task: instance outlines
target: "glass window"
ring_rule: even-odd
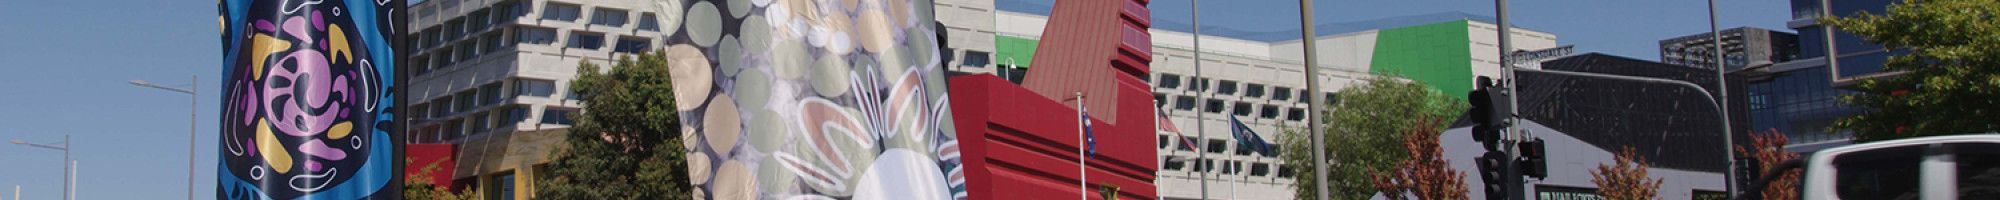
[[[1158,141],[1156,143],[1158,147],[1155,148],[1162,149],[1166,149],[1170,143],[1168,143],[1169,137],[1170,136],[1164,135],[1158,135],[1157,137]]]
[[[484,112],[479,112],[481,113],[476,113],[467,118],[469,121],[469,126],[473,128],[470,134],[479,134],[487,132],[492,124],[488,123],[489,118],[488,114]]]
[[[1967,143],[1950,146],[1956,154],[1954,159],[1956,166],[1957,185],[1960,199],[2000,199],[2000,193],[1996,193],[1993,186],[2000,185],[2000,145],[1990,144],[1977,144]]]
[[[637,27],[639,30],[652,31],[659,31],[660,29],[657,18],[654,13],[647,12],[643,12],[639,18],[639,22]]]
[[[1171,74],[1161,74],[1158,83],[1157,81],[1156,87],[1161,88],[1173,89],[1181,87],[1183,81],[1179,75]]]
[[[1221,80],[1217,92],[1224,95],[1234,95],[1238,90],[1236,81],[1228,80]]]
[[[573,124],[573,119],[571,119],[572,115],[576,113],[576,109],[568,108],[547,108],[543,113],[540,120],[542,124],[548,124],[569,125]]]
[[[587,32],[576,31],[571,33],[571,36],[567,42],[566,47],[580,49],[598,49],[602,47],[605,38],[604,34]]]
[[[1323,102],[1327,105],[1334,105],[1338,103],[1338,98],[1336,94],[1334,93],[1329,92],[1327,93],[1323,93],[1324,98]]]
[[[549,97],[553,94],[555,85],[553,81],[548,80],[526,79],[517,79],[515,84],[516,94],[524,96],[545,97]]]
[[[615,51],[623,53],[641,53],[649,49],[650,39],[641,37],[620,37],[615,46]]]
[[[1252,176],[1266,176],[1270,174],[1270,168],[1269,170],[1270,165],[1265,163],[1253,163],[1249,169]]]
[[[1228,144],[1226,141],[1218,139],[1209,139],[1208,143],[1206,148],[1209,153],[1224,153],[1226,148]]]
[[[467,21],[466,29],[470,32],[476,32],[490,27],[491,21],[491,17],[489,17],[489,11],[483,9],[481,10],[477,10],[470,13],[465,17]]]
[[[514,173],[511,171],[505,172],[493,179],[497,182],[494,185],[498,188],[494,196],[501,200],[514,200],[516,191],[516,182]]]
[[[1178,110],[1183,110],[1192,111],[1196,106],[1195,102],[1195,98],[1188,96],[1176,96],[1174,99],[1174,108]]]
[[[1250,155],[1252,151],[1251,146],[1238,144],[1239,145],[1233,145],[1235,146],[1234,151],[1235,149],[1234,154],[1239,155]],[[1243,142],[1241,141],[1239,140],[1239,142]]]
[[[524,27],[517,30],[515,41],[516,43],[531,44],[539,44],[543,45],[552,44],[556,37],[555,29],[550,28],[530,27]]]
[[[1293,121],[1304,121],[1306,113],[1304,109],[1300,108],[1291,108],[1287,110],[1286,119]]]
[[[526,120],[526,118],[532,111],[530,107],[525,105],[514,105],[509,108],[503,110],[507,110],[504,120],[500,122],[508,124],[518,123]]]
[[[454,60],[459,61],[467,61],[478,56],[479,52],[475,42],[471,41],[463,42],[456,45],[455,56]]]
[[[434,100],[430,103],[431,107],[431,118],[441,118],[447,116],[451,113],[451,96],[444,96]]]
[[[428,109],[429,104],[421,102],[420,102],[410,105],[409,109],[412,114],[411,118],[416,119],[428,119]],[[410,122],[413,123],[422,123],[420,122]]]
[[[1220,100],[1211,99],[1206,102],[1205,112],[1214,113],[1222,113],[1225,108],[1225,103]]]
[[[1265,85],[1261,84],[1256,84],[1248,84],[1245,90],[1245,96],[1255,98],[1260,98],[1264,96],[1265,90]]]
[[[1250,103],[1246,102],[1235,102],[1232,107],[1233,107],[1233,114],[1240,116],[1249,116],[1255,108]]]
[[[481,86],[480,89],[481,99],[483,99],[482,105],[487,105],[496,104],[504,100],[506,96],[501,94],[501,82],[494,82]]]
[[[990,60],[989,53],[980,51],[966,51],[964,58],[961,62],[961,66],[976,67],[983,67],[990,64]]]
[[[1288,168],[1282,167],[1282,165],[1274,166],[1277,170],[1277,176],[1281,178],[1288,178],[1292,177],[1292,171]]]
[[[464,135],[465,131],[464,127],[463,120],[459,119],[449,120],[449,121],[445,123],[445,128],[444,133],[451,135],[453,135],[448,138],[457,138],[457,136]]]
[[[1292,94],[1290,88],[1284,87],[1275,87],[1272,90],[1272,100],[1281,101],[1290,101]]]
[[[574,21],[578,19],[581,11],[581,7],[575,4],[557,3],[550,3],[546,4],[542,13],[541,19],[547,20],[570,21]]]
[[[479,106],[478,104],[477,91],[475,90],[469,90],[460,92],[455,95],[458,102],[455,104],[456,108],[453,110],[462,111],[469,111]]]
[[[414,65],[413,69],[415,69],[414,75],[423,75],[428,73],[432,70],[429,64],[430,57],[427,55],[420,55],[418,56],[412,56],[410,62]]]
[[[1921,182],[1918,165],[1924,157],[1924,146],[1909,146],[1904,147],[1881,149],[1849,153],[1837,156],[1832,161],[1837,173],[1834,187],[1837,197],[1844,199],[1894,199],[1916,196]]]
[[[1275,105],[1262,105],[1258,112],[1259,117],[1267,119],[1274,119],[1279,117],[1280,111],[1279,107]]]
[[[503,42],[505,41],[501,33],[496,32],[494,33],[487,34],[481,37],[481,47],[483,47],[483,52],[497,52],[503,50],[509,43]]]
[[[1175,145],[1178,146],[1176,149],[1182,151],[1192,151],[1194,150],[1191,145]],[[1184,141],[1190,141],[1188,142],[1196,141],[1200,141],[1190,136],[1184,136],[1180,138]],[[1180,141],[1176,141],[1177,143],[1181,143]]]
[[[1177,171],[1186,168],[1186,162],[1177,160],[1170,160],[1165,162],[1161,169],[1169,170],[1173,170]]]
[[[1153,97],[1154,97],[1154,101],[1156,109],[1157,108],[1163,108],[1169,101],[1166,94],[1159,93],[1155,93]]]
[[[597,8],[592,14],[591,24],[615,27],[621,27],[626,24],[628,16],[628,12],[620,9],[602,8]]]

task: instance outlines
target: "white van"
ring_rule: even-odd
[[[1837,147],[1813,153],[1808,159],[1791,161],[1772,169],[1781,171],[1799,167],[1804,168],[1800,194],[1803,199],[1854,199],[1858,200],[1895,199],[1947,200],[1958,199],[2000,199],[2000,134],[1980,134],[1974,135],[1939,136],[1883,141]],[[1746,194],[1752,194],[1762,188],[1747,188]],[[1768,181],[1775,172],[1770,172],[1761,183]]]

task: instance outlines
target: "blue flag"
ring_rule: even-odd
[[[1080,119],[1083,133],[1084,133],[1087,156],[1089,158],[1094,158],[1095,154],[1095,147],[1094,134],[1091,127],[1090,119],[1088,113],[1087,107],[1080,107],[1081,115]]]
[[[1257,134],[1249,127],[1243,123],[1234,116],[1230,116],[1232,136],[1239,142],[1239,146],[1247,147],[1260,153],[1267,155],[1271,155],[1269,144]]]

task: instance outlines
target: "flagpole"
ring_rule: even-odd
[[[1207,83],[1202,74],[1201,63],[1203,62],[1201,56],[1201,28],[1199,18],[1198,0],[1190,0],[1190,6],[1193,28],[1192,32],[1193,38],[1193,50],[1195,79],[1190,86],[1196,88],[1195,92],[1196,100],[1195,104],[1199,107],[1195,112],[1198,138],[1201,145],[1205,145],[1207,141],[1205,126],[1206,122],[1204,116],[1208,107],[1206,103],[1206,95]],[[1197,154],[1196,165],[1204,167],[1199,173],[1200,193],[1201,199],[1205,200],[1209,199],[1208,188],[1208,175],[1209,167],[1200,162],[1207,162],[1206,158],[1206,152],[1203,152],[1199,149],[1206,146],[1198,146],[1195,153]]]
[[[1075,97],[1078,113],[1080,119],[1078,128],[1079,132],[1078,146],[1079,170],[1079,188],[1080,200],[1088,200],[1088,196],[1089,192],[1087,184],[1087,162],[1088,158],[1085,154],[1085,135],[1088,119],[1084,109],[1084,98],[1082,92],[1076,92]]]

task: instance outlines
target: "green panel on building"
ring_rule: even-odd
[[[1008,36],[995,36],[995,46],[996,50],[992,62],[998,66],[1002,66],[1013,65],[1019,68],[1027,68],[1031,63],[1038,44],[1038,40],[1027,38]]]
[[[1378,32],[1376,44],[1370,66],[1370,72],[1375,74],[1394,75],[1417,81],[1450,96],[1463,100],[1465,94],[1471,90],[1472,81],[1468,25],[1466,20],[1455,21],[1382,30]]]

